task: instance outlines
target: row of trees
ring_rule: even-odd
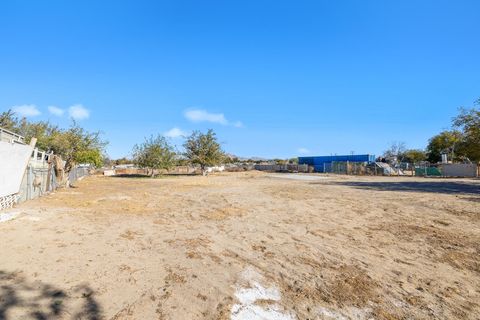
[[[24,136],[28,143],[32,137],[37,137],[37,147],[45,151],[51,151],[65,161],[64,171],[68,174],[77,164],[84,163],[91,164],[98,167],[103,164],[105,147],[107,143],[102,139],[99,131],[90,132],[81,127],[74,121],[70,127],[66,129],[61,128],[46,121],[30,122],[24,118],[18,119],[13,112],[9,110],[0,114],[0,126]],[[426,150],[407,149],[404,143],[394,143],[383,155],[388,158],[394,158],[401,162],[417,163],[422,161],[439,162],[442,154],[447,153],[450,159],[457,161],[468,159],[472,161],[480,161],[480,110],[475,108],[468,109],[460,109],[459,113],[452,121],[452,129],[443,131],[430,139]],[[136,164],[151,171],[164,169],[168,170],[178,164],[191,164],[200,166],[204,175],[208,166],[214,166],[224,162],[228,162],[228,158],[223,151],[214,131],[209,129],[206,133],[195,131],[185,140],[183,153],[176,152],[174,148],[165,137],[159,135],[148,138],[141,144],[135,145],[133,149],[133,159]],[[128,161],[127,159],[120,159],[118,164]],[[480,106],[480,99],[475,102],[475,106]]]
[[[441,132],[430,139],[427,146],[426,150],[414,149],[407,149],[404,143],[399,142],[393,143],[391,147],[385,151],[384,157],[389,158],[395,158],[400,162],[405,162],[416,163],[424,161],[428,161],[432,163],[441,162],[441,154],[447,154],[449,159],[455,161],[463,161],[468,160],[476,162],[480,162],[480,109],[475,108],[480,106],[480,99],[474,103],[474,107],[470,109],[461,108],[458,115],[452,119],[452,128]]]
[[[0,127],[12,131],[25,137],[28,144],[33,137],[37,138],[36,147],[44,151],[52,152],[63,161],[58,161],[58,163],[65,161],[65,167],[60,169],[67,174],[78,164],[90,164],[98,167],[103,164],[103,156],[105,147],[108,143],[102,139],[99,131],[95,132],[90,132],[81,127],[74,121],[69,128],[65,129],[61,128],[46,121],[31,122],[24,118],[19,119],[12,110],[8,110],[0,114]],[[56,177],[62,179],[65,177]]]
[[[461,161],[467,158],[472,161],[480,161],[480,109],[471,108],[473,109],[460,109],[459,115],[454,118],[452,122],[452,129],[444,131],[430,139],[427,149],[428,153],[428,160],[432,162],[440,161],[442,153],[447,153],[450,159]],[[475,102],[475,106],[480,106],[480,99]]]
[[[81,127],[74,121],[70,127],[66,129],[61,128],[46,121],[31,122],[24,118],[18,118],[12,110],[0,113],[0,127],[24,136],[28,144],[33,137],[37,138],[37,147],[43,151],[52,152],[64,161],[66,165],[61,170],[67,174],[78,164],[90,164],[97,167],[103,166],[105,159],[104,152],[107,142],[102,139],[100,131],[90,132]],[[178,164],[188,164],[199,165],[205,174],[207,166],[216,166],[227,159],[214,131],[209,129],[206,133],[196,131],[186,138],[184,145],[185,153],[178,153],[165,137],[160,135],[148,138],[141,144],[135,145],[133,149],[133,161],[141,167],[146,168],[153,174],[155,169],[164,169],[168,170]],[[129,163],[129,159],[119,159],[116,164]]]
[[[143,168],[149,170],[151,175],[154,175],[155,170],[168,170],[180,163],[188,163],[200,166],[203,174],[205,175],[207,166],[215,166],[225,161],[226,157],[214,131],[210,129],[205,133],[198,131],[194,131],[191,135],[187,137],[183,146],[186,152],[182,153],[177,153],[174,148],[165,137],[159,135],[148,138],[141,144],[135,145],[133,149],[133,159],[136,164]]]

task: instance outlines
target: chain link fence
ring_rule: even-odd
[[[75,167],[69,174],[69,180],[70,184],[82,179],[84,177],[89,175],[91,170],[90,167]]]
[[[324,163],[323,171],[326,173],[340,174],[351,175],[379,175],[381,170],[377,169],[375,165],[371,165],[367,163],[359,162],[333,162],[329,163]]]
[[[49,163],[46,161],[40,163],[38,162],[31,162],[27,167],[18,193],[2,197],[0,197],[0,210],[11,208],[15,204],[38,198],[46,194],[56,190],[59,186],[56,178],[53,164]],[[75,167],[69,174],[69,180],[71,184],[90,174],[90,168],[86,167]]]

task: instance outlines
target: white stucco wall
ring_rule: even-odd
[[[441,170],[443,175],[449,177],[476,177],[477,175],[477,165],[475,164],[442,164],[442,170]]]
[[[18,193],[20,188],[25,171],[33,150],[32,146],[0,141],[0,197]]]

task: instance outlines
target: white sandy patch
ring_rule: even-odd
[[[329,320],[374,320],[374,318],[370,317],[371,310],[367,308],[365,309],[361,309],[354,307],[349,307],[341,312],[325,308],[326,307],[318,307],[317,313],[320,317],[320,319]]]
[[[328,179],[328,177],[324,176],[316,175],[296,174],[290,174],[287,173],[283,174],[279,174],[269,175],[269,177],[275,178],[286,179],[304,181],[315,181]]]
[[[246,286],[237,288],[235,295],[239,303],[232,306],[231,313],[231,320],[292,320],[297,318],[289,313],[284,312],[276,302],[280,302],[281,298],[281,295],[279,291],[274,285],[267,288],[258,282],[264,278],[252,268],[247,268],[242,275],[243,281]],[[255,303],[262,301],[262,305]]]
[[[322,307],[319,307],[318,310],[318,314],[322,316],[324,318],[322,319],[337,320],[348,320],[347,318],[338,312]]]
[[[18,211],[11,211],[13,212],[8,212],[0,213],[0,223],[3,222],[9,221],[14,219],[19,216],[22,212]]]
[[[43,220],[46,218],[56,214],[58,212],[55,210],[51,210],[47,211],[36,209],[14,209],[10,211],[0,212],[0,223],[9,221],[14,220],[22,220],[22,221],[26,220],[36,222]]]
[[[109,200],[116,201],[128,201],[132,200],[132,197],[124,195],[110,195],[112,196],[104,197],[98,199],[96,200],[100,202],[103,201]]]

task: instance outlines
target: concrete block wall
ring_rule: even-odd
[[[442,175],[446,177],[477,177],[477,164],[467,164],[456,163],[452,164],[442,164],[441,169]]]

